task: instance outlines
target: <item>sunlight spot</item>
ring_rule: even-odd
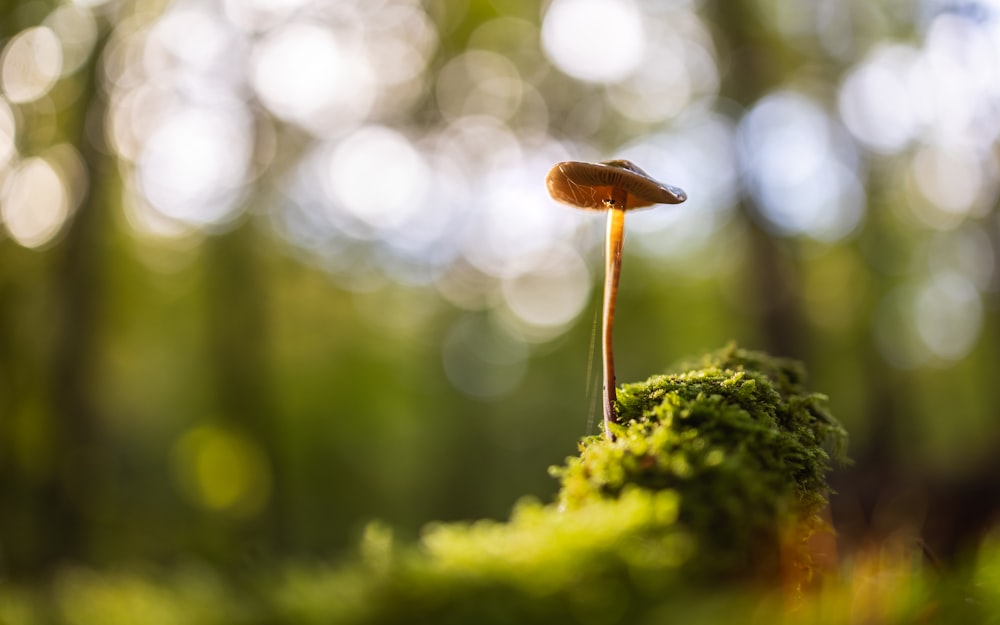
[[[70,214],[76,211],[88,190],[90,183],[90,173],[82,156],[72,143],[59,143],[47,149],[42,155],[52,166],[60,177],[66,189],[68,201],[68,210]]]
[[[194,224],[205,225],[224,221],[232,217],[245,182],[250,151],[248,122],[240,111],[215,111],[208,109],[187,108],[175,111],[152,133],[139,155],[136,174],[139,187],[152,206],[171,218]]]
[[[563,72],[581,80],[600,83],[613,83],[622,80],[638,67],[642,59],[645,46],[645,37],[639,8],[629,0],[554,0],[545,14],[542,29],[542,40],[544,51],[553,63]]]
[[[955,361],[964,358],[975,345],[981,329],[983,320],[983,305],[976,287],[964,277],[954,272],[942,272],[935,275],[922,286],[914,302],[914,310],[916,326],[920,336],[927,348],[936,356],[947,361]]]
[[[17,103],[31,102],[45,95],[58,79],[62,71],[62,50],[59,39],[49,27],[41,26],[27,29],[22,31],[9,40],[0,57],[0,85],[9,101]]]
[[[989,149],[1000,134],[1000,125],[995,114],[1000,87],[997,68],[1000,63],[1000,49],[996,44],[996,35],[973,21],[949,12],[942,12],[933,19],[929,25],[921,55],[914,68],[912,105],[920,108],[922,121],[926,126],[924,134],[927,141],[946,146],[962,144]]]
[[[519,321],[529,326],[524,333],[527,338],[548,339],[559,333],[582,312],[588,301],[591,283],[590,274],[581,256],[573,249],[563,244],[517,258],[516,270],[503,280],[501,287],[504,302]]]
[[[908,79],[917,56],[916,50],[906,46],[895,45],[880,47],[849,73],[840,88],[838,98],[840,114],[845,124],[855,138],[873,151],[890,154],[900,151],[915,137],[918,130],[917,121],[913,107],[913,94],[909,88]]]
[[[187,84],[197,74],[214,76],[213,84],[198,85],[195,89],[203,96],[216,91],[237,74],[231,70],[233,63],[243,61],[238,41],[228,24],[209,8],[187,7],[176,5],[155,22],[147,36],[143,62],[149,77],[166,76],[177,70],[178,66],[183,66],[183,74],[174,77],[175,82]],[[191,45],[191,41],[197,41],[199,45]]]
[[[521,104],[524,87],[517,68],[506,58],[499,54],[478,50],[472,50],[455,57],[444,66],[438,74],[436,90],[437,103],[443,116],[451,121],[474,115],[490,115],[502,120],[510,119]]]
[[[16,119],[13,112],[10,107],[4,99],[0,96],[0,172],[2,172],[7,165],[17,154],[16,142],[17,130],[17,126]]]
[[[941,269],[921,282],[900,286],[884,297],[875,317],[874,324],[876,343],[887,360],[898,367],[907,369],[925,365],[944,367],[964,358],[974,348],[981,333],[984,319],[984,306],[978,290],[968,279],[955,271]]]
[[[356,125],[366,117],[374,101],[375,92],[372,71],[364,55],[346,40],[350,36],[340,31],[337,36],[329,29],[314,23],[292,23],[274,30],[258,44],[252,61],[251,78],[254,87],[265,106],[280,118],[298,124],[315,133],[325,135]]]
[[[262,451],[251,441],[238,433],[217,426],[205,425],[190,430],[174,445],[172,458],[175,478],[182,493],[197,505],[212,511],[232,514],[239,517],[250,517],[259,512],[270,497],[271,477],[268,460]]]
[[[126,90],[119,90],[109,104],[108,121],[105,129],[106,139],[122,158],[130,160],[137,160],[149,136],[178,110],[180,98],[163,85],[148,82],[138,87]]]
[[[791,91],[771,93],[759,101],[741,121],[739,127],[741,155],[751,183],[751,190],[759,205],[764,218],[782,234],[803,234],[819,240],[834,241],[850,234],[859,224],[864,212],[865,195],[856,172],[857,158],[852,144],[817,103],[807,96]]]
[[[680,115],[692,101],[718,93],[720,79],[711,38],[704,24],[691,7],[678,6],[661,14],[648,15],[642,22],[647,44],[641,61],[630,75],[612,88],[605,89],[605,96],[613,107],[623,115],[638,122],[653,123]],[[643,4],[644,9],[651,10],[649,4]]]
[[[38,248],[51,241],[62,228],[70,212],[70,198],[65,182],[51,162],[43,158],[33,157],[23,161],[11,172],[4,185],[0,211],[6,229],[13,239],[26,248]]]
[[[328,177],[325,181],[330,196],[352,216],[376,230],[396,228],[406,223],[421,209],[428,190],[429,170],[422,156],[402,134],[384,127],[370,126],[359,130],[339,143],[333,152],[329,162]]]
[[[45,20],[44,24],[52,29],[60,42],[62,55],[62,75],[67,75],[77,70],[89,57],[97,40],[98,32],[97,24],[91,11],[70,5],[64,5],[53,10]]]
[[[371,27],[366,36],[365,52],[372,66],[375,79],[382,84],[397,85],[417,79],[425,69],[439,40],[433,22],[415,2],[413,6],[398,1],[372,7],[373,11],[365,25]]]
[[[925,145],[918,150],[911,161],[911,175],[917,188],[923,196],[943,213],[940,219],[929,216],[930,225],[951,223],[956,220],[948,217],[961,217],[973,211],[989,181],[984,174],[984,164],[976,150],[955,146],[948,148]]]

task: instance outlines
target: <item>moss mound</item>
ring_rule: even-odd
[[[616,498],[629,488],[676,493],[679,499],[678,529],[689,534],[702,556],[692,559],[689,575],[773,577],[789,566],[808,569],[808,557],[799,544],[822,524],[817,515],[827,503],[830,451],[842,458],[847,434],[826,409],[826,396],[805,390],[803,368],[795,361],[777,359],[731,346],[710,355],[684,373],[655,376],[644,382],[625,385],[618,395],[621,425],[613,426],[614,442],[597,435],[582,442],[579,455],[553,471],[563,480],[559,501],[566,510],[586,506],[598,499]]]

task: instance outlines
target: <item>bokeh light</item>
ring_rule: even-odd
[[[857,171],[857,156],[841,129],[816,102],[800,93],[786,91],[772,94],[757,102],[740,124],[740,148],[746,171],[751,181],[751,191],[757,201],[766,220],[781,233],[804,234],[820,240],[831,241],[845,237],[859,225],[864,213],[864,196]]]
[[[711,38],[704,24],[690,6],[680,3],[671,10],[645,16],[643,26],[648,40],[641,62],[629,76],[606,90],[607,97],[612,106],[626,118],[643,123],[655,123],[675,117],[687,109],[691,102],[716,96],[719,88],[718,67]]]
[[[229,69],[236,65],[244,52],[242,39],[232,28],[213,11],[194,5],[175,4],[151,25],[144,38],[142,56],[142,66],[146,76],[166,79],[179,91],[197,101],[210,100],[225,92],[225,87],[243,77],[238,73],[234,73]],[[184,44],[188,37],[196,38],[200,43],[197,47]]]
[[[929,227],[950,227],[959,222],[970,213],[980,213],[988,209],[997,194],[996,162],[983,159],[977,151],[967,147],[957,146],[948,147],[925,145],[916,151],[911,162],[911,175],[915,187],[930,205],[930,209],[917,213]]]
[[[384,89],[402,85],[412,84],[422,76],[437,46],[437,33],[432,22],[416,1],[408,2],[398,0],[394,2],[364,4],[366,27],[365,53],[374,69],[375,79]],[[398,97],[400,92],[389,90],[393,97]]]
[[[62,72],[62,50],[59,39],[50,27],[40,26],[22,31],[7,41],[0,56],[0,87],[8,100],[17,103],[31,102],[45,95],[54,84]]]
[[[405,226],[410,220],[418,219],[428,191],[430,172],[421,155],[403,135],[387,128],[371,126],[363,128],[340,141],[330,157],[327,182],[334,208],[339,208],[375,233]]]
[[[980,294],[973,283],[959,273],[943,270],[933,273],[921,281],[899,287],[883,299],[874,326],[877,343],[882,353],[890,363],[901,368],[910,369],[922,366],[949,366],[966,357],[975,346],[982,330],[984,310]]]
[[[917,91],[915,101],[919,107],[927,139],[940,144],[969,143],[984,145],[994,142],[1000,132],[1000,123],[991,112],[1000,97],[1000,77],[996,71],[1000,58],[1000,48],[997,44],[998,28],[995,15],[992,20],[978,21],[965,16],[944,12],[934,17],[930,24],[923,49],[915,67]]]
[[[232,217],[241,197],[251,155],[249,121],[237,110],[224,111],[199,108],[177,109],[153,131],[143,146],[136,165],[136,183],[152,206],[168,217],[193,224],[208,225],[224,221]]]
[[[173,450],[172,461],[177,487],[192,503],[207,511],[240,517],[250,517],[258,513],[267,502],[271,488],[271,475],[267,459],[252,441],[232,430],[212,425],[204,425],[192,429],[176,442]]]
[[[436,95],[441,114],[448,119],[460,119],[467,116],[489,115],[504,121],[510,120],[520,107],[523,95],[524,84],[515,65],[499,54],[483,51],[473,50],[454,58],[438,73]]]
[[[949,361],[955,361],[965,357],[974,345],[980,333],[983,317],[983,308],[978,291],[972,283],[961,275],[947,272],[940,272],[935,274],[922,286],[914,304],[916,327],[924,344],[936,357]]]
[[[1,172],[17,153],[16,143],[17,123],[13,112],[10,107],[4,99],[0,97],[0,170]]]
[[[551,338],[561,333],[581,313],[588,301],[591,281],[588,269],[578,253],[567,246],[555,246],[549,249],[527,254],[517,260],[517,265],[503,281],[501,289],[504,301],[512,314],[522,323],[528,327],[524,334],[537,338]]]
[[[61,51],[62,67],[61,71],[62,75],[67,75],[76,71],[90,57],[98,36],[98,28],[93,15],[89,10],[69,4],[65,4],[55,8],[45,19],[44,25],[51,29],[58,39]]]
[[[558,68],[569,75],[582,80],[603,83],[613,83],[622,80],[637,68],[642,60],[646,43],[639,8],[630,0],[555,0],[548,6],[542,25],[542,41],[545,52]]]
[[[375,97],[373,73],[359,47],[360,41],[352,40],[347,30],[336,34],[328,28],[316,23],[291,23],[273,30],[256,46],[252,66],[252,83],[263,104],[278,117],[298,124],[320,135],[335,134],[360,123],[368,114]]]
[[[53,164],[45,158],[33,157],[23,161],[16,166],[4,182],[2,197],[0,201],[0,213],[5,228],[12,238],[25,247],[36,248],[49,243],[61,230],[71,211],[71,197],[63,178]]]
[[[884,45],[873,51],[857,66],[849,72],[840,89],[839,98],[840,113],[847,127],[858,141],[872,151],[891,154],[903,149],[918,134],[918,112],[914,110],[915,93],[911,81],[915,80],[914,67],[918,54],[912,47],[900,45]]]

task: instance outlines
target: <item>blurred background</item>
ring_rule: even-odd
[[[833,515],[844,551],[897,534],[923,538],[942,557],[960,551],[996,519],[1000,494],[1000,311],[998,297],[1000,85],[1000,3],[995,0],[554,0],[545,3],[504,0],[29,0],[0,6],[0,576],[41,574],[64,562],[108,565],[193,559],[229,568],[268,558],[337,557],[377,517],[411,538],[429,521],[504,517],[522,494],[548,499],[557,488],[545,468],[574,453],[578,438],[598,431],[600,370],[592,351],[601,298],[603,218],[553,203],[543,177],[556,161],[625,158],[690,195],[688,203],[630,214],[615,337],[619,382],[637,380],[728,342],[802,360],[851,434],[854,465],[838,470]]]

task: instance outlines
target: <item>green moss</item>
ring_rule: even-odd
[[[829,450],[842,457],[846,442],[846,431],[828,414],[825,396],[805,390],[803,369],[798,363],[731,346],[707,356],[699,366],[677,374],[655,376],[644,382],[625,385],[618,394],[620,425],[613,426],[614,442],[600,435],[587,438],[580,444],[580,454],[553,471],[563,481],[558,501],[564,510],[585,507],[597,500],[618,498],[626,488],[676,492],[680,502],[677,529],[691,535],[698,548],[698,556],[691,559],[688,574],[705,577],[730,576],[776,576],[787,563],[807,567],[808,555],[797,545],[822,524],[816,516],[826,503],[829,491],[826,480],[830,459]]]

